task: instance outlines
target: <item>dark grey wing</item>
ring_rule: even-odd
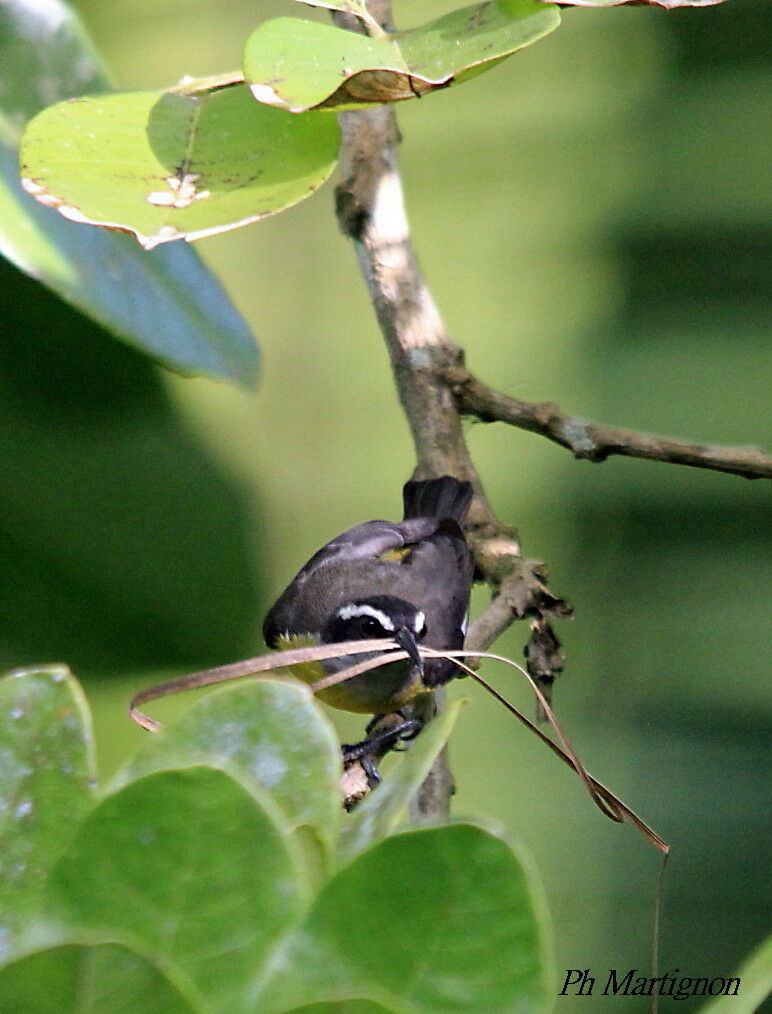
[[[311,576],[333,563],[347,563],[353,560],[377,558],[384,553],[411,545],[429,537],[436,531],[440,522],[435,518],[414,518],[396,523],[377,520],[363,523],[345,531],[317,551],[300,570],[270,610],[263,625],[263,635],[267,645],[273,646],[279,636],[286,631],[295,632],[294,609],[304,586]]]
[[[455,649],[463,647],[474,568],[473,556],[457,523],[452,520],[444,520],[433,535],[417,544],[402,560],[401,569],[406,572],[406,585],[416,590],[413,601],[426,613],[428,631],[424,644],[437,649]],[[432,659],[425,662],[424,680],[428,686],[435,686],[463,673],[449,660]]]

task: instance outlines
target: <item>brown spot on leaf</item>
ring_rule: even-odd
[[[467,27],[471,30],[477,29],[483,24],[485,20],[484,16],[487,9],[491,4],[487,2],[482,4],[471,13],[467,21]]]

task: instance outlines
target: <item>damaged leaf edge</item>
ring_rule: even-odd
[[[543,8],[554,11],[555,21],[533,39],[497,56],[477,59],[460,68],[438,77],[425,76],[410,68],[403,57],[403,66],[377,65],[346,74],[345,68],[340,84],[319,101],[310,105],[290,105],[290,101],[279,94],[270,83],[246,83],[250,91],[257,102],[297,114],[313,111],[337,111],[343,108],[355,108],[376,105],[388,105],[396,102],[423,97],[412,87],[415,81],[429,86],[424,95],[450,86],[463,75],[490,64],[492,68],[497,63],[543,38],[558,28],[561,22],[558,4],[551,0]],[[411,93],[395,99],[353,99],[349,101],[333,101],[340,90],[350,83],[366,75],[375,73],[390,73],[398,76],[401,83],[407,83]],[[387,39],[402,57],[399,41],[423,30],[423,27],[390,34]],[[720,3],[724,0],[706,0],[711,3]],[[631,0],[620,0],[621,4]]]

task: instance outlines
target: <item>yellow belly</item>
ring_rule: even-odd
[[[316,696],[325,703],[337,709],[355,713],[370,714],[388,713],[397,710],[426,689],[418,675],[406,676],[403,671],[392,668],[400,663],[385,665],[318,692]],[[315,661],[287,667],[298,679],[310,685],[328,675],[321,662]],[[319,642],[311,635],[302,635],[288,638],[280,637],[277,642],[277,651],[314,645]],[[351,665],[356,664],[357,656],[351,656]]]

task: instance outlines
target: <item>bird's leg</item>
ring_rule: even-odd
[[[378,714],[374,716],[365,728],[366,735],[371,738],[374,736],[387,738],[389,733],[397,740],[406,741],[414,739],[422,729],[425,722],[416,715],[414,709],[408,705],[396,711],[386,714]],[[384,752],[397,747],[391,745]]]
[[[380,780],[375,763],[390,751],[402,749],[397,744],[416,738],[424,723],[406,713],[406,708],[404,712],[396,712],[385,715],[376,715],[366,727],[366,738],[356,744],[343,744],[342,749],[343,761],[346,768],[357,761],[366,773],[370,788]]]
[[[397,744],[402,741],[406,741],[415,738],[421,728],[421,724],[415,719],[404,719],[386,729],[375,732],[364,739],[354,744],[342,744],[343,761],[346,766],[359,761],[367,771],[369,777],[374,784],[380,780],[373,763],[390,751],[400,749]]]
[[[417,695],[406,705],[394,712],[376,715],[366,727],[366,738],[359,743],[343,746],[344,773],[341,786],[345,809],[349,811],[356,807],[378,783],[379,779],[376,763],[391,750],[400,749],[399,744],[415,738],[435,714],[437,705],[435,692]]]

